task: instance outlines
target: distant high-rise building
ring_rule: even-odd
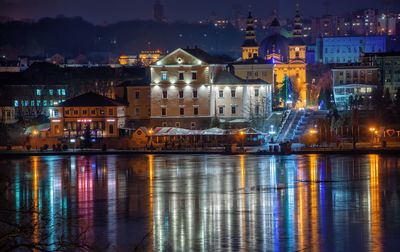
[[[153,7],[154,15],[154,20],[158,22],[164,22],[165,20],[164,11],[164,7],[161,3],[160,0],[157,0],[154,5]]]

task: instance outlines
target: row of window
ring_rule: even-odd
[[[168,97],[168,92],[167,90],[163,90],[162,94],[162,98],[165,99],[169,98]],[[183,99],[184,97],[184,92],[183,90],[179,90],[178,95],[179,99]],[[219,90],[218,93],[218,97],[220,98],[224,98],[224,90]],[[193,90],[192,94],[192,98],[198,98],[198,94],[197,90]],[[232,89],[231,92],[231,97],[234,98],[236,97],[236,90]],[[257,97],[259,96],[259,89],[254,89],[254,96]]]
[[[89,115],[90,112],[90,115],[96,115],[96,109],[92,109],[88,110],[85,109],[81,111],[81,115]],[[65,114],[66,116],[73,115],[79,115],[79,110],[65,110]],[[111,108],[109,109],[108,110],[108,115],[112,116],[114,114],[114,110]],[[105,115],[105,110],[103,109],[99,109],[99,114],[101,115]]]
[[[161,110],[161,115],[163,116],[167,116],[167,109],[166,107],[162,107]],[[193,107],[193,115],[197,116],[199,113],[199,107]],[[179,110],[180,112],[180,116],[184,116],[185,114],[185,110],[182,106]]]
[[[196,124],[195,122],[191,122],[191,129],[195,129],[196,128]],[[168,123],[166,122],[162,122],[162,127],[167,127],[168,125]],[[178,128],[181,126],[180,122],[175,122],[175,127],[179,127]],[[155,141],[157,142],[156,138]]]
[[[220,115],[224,115],[225,111],[225,107],[223,106],[219,106],[218,109],[218,114]],[[232,115],[236,115],[237,111],[237,107],[236,105],[232,105],[231,108],[231,113]],[[259,105],[255,105],[254,108],[254,113],[257,115],[259,115],[260,111],[260,109]],[[167,109],[166,107],[162,107],[161,110],[161,115],[163,116],[167,116]],[[185,114],[185,108],[180,106],[179,111],[180,116],[184,116]],[[199,113],[199,107],[193,107],[193,115],[197,116]]]
[[[17,101],[19,100],[14,100],[14,107],[20,107],[18,106],[25,107],[42,107],[53,106],[65,101],[65,100],[26,100]]]
[[[168,78],[168,72],[166,71],[162,71],[161,75],[161,79],[162,81],[166,81]],[[185,76],[185,72],[180,71],[179,73],[178,71],[178,80],[183,81]],[[197,73],[196,71],[192,71],[191,74],[191,79],[193,80],[197,80]]]
[[[163,90],[162,94],[162,98],[165,99],[169,98],[168,97],[168,92],[167,90]],[[192,98],[198,98],[198,92],[196,89],[192,91]],[[184,92],[183,90],[179,90],[178,94],[179,98],[179,99],[183,99],[184,97]]]
[[[261,76],[266,77],[267,75],[267,71],[260,71],[262,72],[254,71],[255,72],[251,71],[247,71],[247,77],[253,77],[253,73],[254,73],[254,77],[259,77],[260,72],[261,74]]]
[[[353,75],[353,77],[357,78],[358,76],[358,71],[346,71],[346,78],[350,78],[351,76],[351,72]],[[360,75],[361,77],[365,76],[365,70],[360,70]],[[366,71],[368,75],[371,75],[372,74],[372,70],[368,70]],[[340,71],[339,74],[339,76],[343,76],[344,75],[344,71]]]
[[[86,126],[86,124],[71,122],[73,123],[67,123],[63,126],[65,127],[67,132],[74,131],[82,131],[86,130],[86,127],[89,126],[90,130],[105,130],[105,123],[101,122],[92,122]],[[113,124],[109,124],[108,127],[108,133],[110,134],[114,134],[114,126]],[[57,131],[58,129],[58,125],[55,125],[55,130]]]
[[[48,94],[52,96],[52,95],[56,94],[60,96],[66,96],[66,90],[64,89],[49,89],[48,92]],[[36,89],[36,95],[39,96],[44,95],[44,90],[40,89]]]
[[[372,92],[372,88],[335,88],[335,94],[337,95],[354,94],[363,94],[370,93]]]

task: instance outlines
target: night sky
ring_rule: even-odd
[[[0,0],[0,16],[6,16],[18,19],[22,19],[26,18],[35,19],[48,16],[53,17],[58,15],[73,16],[80,16],[89,21],[96,23],[110,23],[122,20],[143,19],[151,19],[153,14],[152,10],[152,6],[155,0]],[[323,5],[324,0],[243,0],[241,1],[233,0],[161,0],[165,7],[165,13],[168,20],[172,21],[181,20],[194,21],[207,18],[212,11],[221,16],[232,17],[234,12],[234,5],[240,5],[242,13],[246,13],[249,8],[259,17],[268,17],[273,11],[273,9],[277,9],[280,16],[288,17],[292,17],[295,7],[296,2],[300,2],[302,13],[306,16],[320,16],[326,13],[326,9]],[[342,14],[350,10],[354,10],[360,8],[379,8],[383,9],[383,0],[331,0],[330,14]],[[398,11],[400,8],[400,1],[396,0],[392,0],[393,3],[391,9]]]

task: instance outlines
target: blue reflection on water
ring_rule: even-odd
[[[31,219],[39,221],[39,226],[32,236],[33,240],[43,238],[42,229],[49,230],[48,242],[54,242],[60,234],[66,236],[81,233],[87,241],[99,249],[130,250],[136,247],[151,250],[265,250],[283,251],[304,250],[344,250],[355,249],[376,251],[385,244],[385,248],[396,248],[400,242],[389,238],[400,234],[400,223],[396,209],[400,209],[399,194],[400,177],[397,157],[359,156],[355,157],[310,155],[281,157],[269,156],[212,156],[186,155],[180,156],[151,155],[147,156],[131,156],[35,157],[31,159],[10,161],[9,169],[0,173],[12,172],[15,183],[12,205],[18,210],[31,205],[36,208],[39,214]],[[17,213],[14,220],[18,223],[22,217]],[[383,207],[390,204],[390,208]]]

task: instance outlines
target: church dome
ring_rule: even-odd
[[[262,41],[260,45],[260,56],[265,58],[267,54],[273,54],[271,53],[280,54],[282,58],[285,62],[288,56],[289,35],[287,31],[281,27],[279,22],[277,18],[275,18],[272,22],[267,32],[268,35]]]

